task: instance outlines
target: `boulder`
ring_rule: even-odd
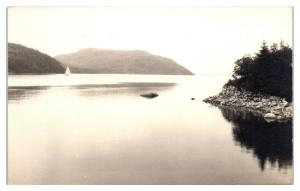
[[[262,108],[262,105],[258,105],[254,107],[257,109]]]
[[[154,93],[150,92],[152,93],[142,94],[140,96],[151,99],[156,97],[159,95],[156,93]]]
[[[283,120],[283,117],[281,116],[277,116],[278,121],[279,120]]]
[[[282,113],[276,110],[273,110],[272,113],[276,115],[280,115]]]
[[[278,106],[271,108],[274,110],[282,110],[282,107]]]
[[[286,107],[290,104],[284,99],[282,99],[282,103],[284,107]]]
[[[287,106],[289,107],[285,107],[285,110],[288,112],[292,112],[293,110],[292,106]]]
[[[261,100],[257,97],[256,96],[253,100],[256,102],[259,102]]]
[[[264,115],[264,118],[267,119],[276,119],[276,115],[272,113],[268,113]]]
[[[272,122],[276,121],[277,118],[276,115],[275,115],[272,113],[268,113],[264,115],[264,117],[265,121],[269,123]]]

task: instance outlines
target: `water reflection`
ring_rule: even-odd
[[[78,96],[90,96],[88,97],[97,96],[102,96],[109,95],[109,96],[126,94],[127,95],[134,95],[139,96],[139,94],[144,93],[150,91],[155,91],[159,92],[167,90],[174,88],[178,84],[174,83],[169,83],[147,82],[138,82],[134,83],[126,83],[104,84],[90,84],[80,85],[58,86],[14,86],[8,88],[8,100],[15,101],[20,101],[26,99],[30,99],[46,91],[44,90],[55,89],[59,89],[57,88],[68,90],[77,90]]]
[[[218,80],[214,77],[203,77],[192,80],[179,77],[168,79],[164,77],[134,76],[119,77],[115,75],[85,75],[72,81],[73,77],[65,79],[61,78],[57,79],[53,76],[18,76],[15,84],[14,76],[10,78],[8,109],[8,184],[15,184],[189,184],[292,184],[293,172],[291,167],[281,171],[270,169],[268,161],[263,174],[257,164],[257,158],[239,151],[241,147],[233,145],[231,124],[225,121],[219,111],[202,102],[201,99],[218,92],[224,81]],[[279,157],[280,161],[292,161],[291,151],[284,148],[280,152],[289,152],[288,160],[281,159],[285,155],[281,153],[275,155],[275,160]],[[145,99],[139,95],[152,92],[160,95],[154,99]],[[236,136],[239,142],[250,135]],[[244,144],[249,148],[247,139]],[[235,113],[229,119],[235,119]],[[29,88],[20,86],[35,86]],[[196,99],[191,102],[191,96]],[[291,144],[291,139],[285,140]],[[249,152],[255,149],[253,145]],[[16,101],[10,99],[20,99]]]
[[[111,84],[91,85],[87,85],[71,86],[70,88],[78,90],[79,95],[82,96],[90,96],[88,97],[97,96],[105,96],[124,95],[124,94],[132,96],[132,95],[137,96],[139,96],[139,94],[144,93],[150,91],[154,91],[159,92],[171,89],[177,85],[176,83],[160,83],[152,82],[154,83],[148,82],[146,83],[140,82],[136,83],[123,83]]]
[[[274,168],[283,169],[291,168],[293,159],[292,132],[292,122],[278,123],[280,122],[272,122],[268,123],[262,118],[253,113],[245,111],[238,111],[234,109],[228,108],[222,108],[221,110],[224,118],[233,124],[233,128],[232,130],[234,141],[240,145],[241,147],[253,152],[254,156],[258,158],[260,167],[262,171],[265,169],[267,162]]]
[[[30,99],[40,94],[46,90],[47,90],[51,87],[45,86],[25,86],[23,87],[9,87],[8,90],[8,100],[13,101],[20,101],[26,99]]]

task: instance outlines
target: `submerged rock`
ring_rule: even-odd
[[[153,93],[151,92],[152,93],[142,94],[140,96],[151,99],[152,98],[154,98],[158,96],[158,94],[157,93]]]

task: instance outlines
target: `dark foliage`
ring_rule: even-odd
[[[32,74],[53,73],[64,73],[65,69],[64,68],[58,61],[51,57],[45,54],[33,49],[17,44],[12,43],[8,43],[8,71],[9,73],[18,74],[25,74],[23,73]]]
[[[229,81],[226,85],[231,85],[251,91],[255,93],[260,93],[264,94],[277,96],[281,97],[286,98],[287,101],[292,101],[292,49],[287,45],[281,42],[279,48],[277,44],[272,44],[270,48],[269,48],[264,41],[261,48],[257,54],[253,57],[247,55],[242,58],[237,60],[235,64],[234,70],[232,75],[234,79]]]

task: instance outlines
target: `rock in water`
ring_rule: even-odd
[[[143,94],[139,95],[146,98],[154,98],[158,96],[158,94],[156,93],[154,93],[150,92],[152,93]]]
[[[272,113],[268,113],[264,115],[264,118],[267,119],[276,119],[276,116]]]
[[[264,115],[264,118],[266,122],[271,123],[269,122],[273,122],[278,118],[274,115],[276,114],[270,113],[268,113]]]

